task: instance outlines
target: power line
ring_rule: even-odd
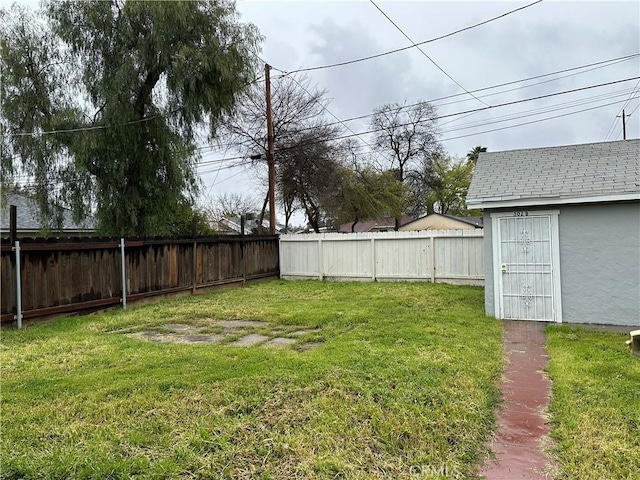
[[[7,133],[6,136],[8,137],[23,136],[42,135],[46,135],[62,133],[71,133],[75,132],[96,130],[109,128],[119,126],[124,126],[149,121],[159,117],[157,115],[155,116],[149,117],[137,120],[115,125],[103,125],[87,127],[82,127],[71,129],[64,129],[47,131],[37,132],[25,132]]]
[[[488,121],[478,122],[460,126],[446,130],[443,133],[453,132],[462,130],[479,128],[498,123],[506,122],[528,117],[540,115],[581,106],[612,99],[627,95],[628,91],[622,93],[601,95],[588,99],[584,99],[579,101],[569,102],[552,106],[540,108],[499,117]],[[606,105],[612,105],[620,102],[622,100],[618,100]]]
[[[504,103],[480,108],[447,114],[431,118],[430,120],[438,120],[444,118],[448,118],[506,106],[529,102],[535,100],[573,93],[577,92],[625,82],[640,79],[640,77],[633,77],[624,79],[563,91]],[[246,154],[233,157],[229,157],[224,159],[216,159],[211,161],[198,163],[197,167],[213,164],[219,162],[227,162],[232,160],[247,159]],[[352,134],[335,137],[334,141],[377,132],[381,129],[372,129],[364,132],[353,132]],[[304,146],[314,144],[320,142],[314,141],[303,144]],[[220,169],[232,168],[238,165],[222,167]],[[287,150],[295,147],[286,147],[277,150]],[[520,125],[535,123],[541,120],[529,122]],[[591,110],[598,107],[593,107],[582,111]],[[487,132],[480,132],[475,134],[465,135],[469,136]],[[401,124],[397,126],[406,126],[411,124]],[[628,100],[632,100],[639,97],[633,97]],[[452,137],[445,140],[452,140]],[[549,118],[558,118],[558,116]],[[458,139],[463,137],[454,137]],[[565,116],[569,114],[559,115]],[[491,130],[496,131],[501,129]]]
[[[491,96],[532,87],[558,80],[564,78],[589,72],[600,68],[604,68],[630,59],[639,57],[640,53],[637,53],[629,55],[587,64],[538,75],[522,79],[516,80],[472,90],[471,93],[475,93],[511,85],[537,79],[590,67],[595,67],[571,75],[567,75],[512,89],[497,92],[482,96],[480,98]],[[465,93],[458,93],[402,106],[389,109],[389,112],[399,111],[403,109],[413,107],[427,103],[433,103],[466,95]],[[375,113],[370,113],[343,119],[342,122],[346,122],[361,120],[373,116]],[[468,99],[438,105],[437,106],[451,105],[468,101]],[[310,128],[304,128],[299,131],[303,131]],[[336,122],[328,125],[332,125],[340,122]]]
[[[425,58],[426,58],[453,82],[459,87],[472,97],[484,105],[488,107],[488,104],[481,100],[470,92],[462,85],[457,81],[448,73],[436,62],[419,46],[400,28],[398,24],[391,19],[388,14],[383,11],[375,2],[374,0],[370,0],[370,3],[374,5],[377,10],[393,25],[396,29],[420,51]]]
[[[532,124],[553,119],[559,118],[576,114],[620,103],[620,101],[614,102],[584,109],[573,112],[566,113],[532,121],[520,123],[515,125],[511,125],[495,129],[488,130],[471,134],[467,134],[459,136],[442,139],[439,141],[448,141],[492,132],[513,128],[520,126]],[[634,99],[640,97],[636,96]]]
[[[281,73],[288,74],[311,71],[336,67],[348,65],[373,59],[407,50],[422,45],[440,40],[457,34],[486,24],[535,5],[541,2],[543,0],[538,0],[532,3],[509,11],[481,22],[465,27],[449,33],[404,47],[377,54],[346,61],[329,64],[303,68]]]
[[[350,132],[356,136],[367,146],[373,150],[373,147],[364,139],[360,137],[360,135],[353,131],[345,122],[341,120],[334,114],[324,105],[313,96],[301,83],[296,80],[294,76],[289,77],[310,96],[310,98],[314,99],[317,104],[321,106],[321,107],[341,124]]]
[[[37,132],[39,131],[27,132],[5,133],[6,137],[30,136],[37,135],[47,135],[63,133],[71,133],[87,131],[99,130],[142,123],[162,117],[161,115],[155,115],[153,116],[144,118],[119,124],[107,125],[100,125],[85,127],[81,127],[69,129],[62,129],[45,131]],[[261,77],[246,83],[243,88],[249,86],[262,80],[265,77]],[[174,109],[173,113],[175,113]]]
[[[449,118],[483,111],[542,99],[588,90],[601,87],[640,79],[640,77],[630,77],[630,78],[586,86],[554,93],[537,96],[503,103],[490,106],[484,107],[432,117],[424,121],[439,120],[445,118]],[[353,132],[350,134],[335,137],[334,140],[339,140],[374,133],[382,130],[380,129],[371,129],[361,132]],[[311,141],[296,146],[304,146],[319,143],[318,141]],[[286,147],[275,150],[277,151],[288,150],[297,147]],[[246,156],[230,157],[228,160],[246,158]],[[398,124],[399,127],[411,125],[412,123]]]
[[[446,130],[442,133],[454,132],[467,129],[472,129],[499,123],[501,123],[534,116],[541,115],[560,110],[564,110],[584,105],[608,100],[622,96],[627,96],[629,89],[613,93],[609,93],[595,96],[587,99],[583,99],[560,103],[555,105],[538,108],[512,114],[505,115],[488,121],[475,122]],[[602,108],[600,107],[619,103],[619,101],[604,105],[600,105],[594,108]],[[474,133],[468,136],[476,135],[478,133]],[[363,144],[358,148],[364,148]],[[539,121],[548,119],[546,118]]]
[[[617,115],[615,115],[611,124],[607,132],[607,133],[603,139],[603,141],[606,141],[610,136],[613,133],[616,122],[616,120],[624,110],[630,101],[632,96],[633,96],[634,92],[640,85],[640,79],[636,84],[631,93],[628,100],[625,103],[619,111]]]
[[[474,112],[478,112],[516,104],[528,102],[552,97],[591,89],[640,79],[640,77],[629,77],[631,78],[624,79],[572,89],[528,98],[479,108],[432,117],[423,121],[430,121],[462,115]],[[371,129],[356,134],[346,135],[337,137],[333,140],[339,140],[365,134],[375,133],[382,130],[380,129]],[[412,123],[397,124],[398,127],[413,125]],[[293,147],[282,148],[281,150],[285,150]]]

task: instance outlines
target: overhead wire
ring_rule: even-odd
[[[640,79],[640,77],[633,77],[624,79],[581,87],[573,89],[517,100],[494,105],[487,107],[480,107],[475,109],[441,115],[429,118],[429,121],[469,114],[522,103],[573,93],[625,82]],[[370,129],[362,132],[352,132],[351,134],[343,135],[334,138],[334,140],[339,140],[378,132],[381,129]],[[246,158],[246,156],[229,157],[227,160],[239,159]],[[293,147],[284,147],[275,150],[279,151],[291,149]],[[410,122],[405,124],[399,124],[399,127],[411,125]],[[308,145],[319,143],[311,141],[303,145]]]
[[[440,131],[443,133],[447,132],[473,128],[478,128],[487,125],[512,120],[529,116],[540,115],[551,112],[588,104],[620,97],[626,97],[629,93],[629,88],[622,91],[613,92],[577,100],[550,105],[521,112],[512,113],[486,120],[481,120],[467,124],[457,125],[451,129]]]
[[[376,4],[374,0],[370,0],[370,2],[400,33],[416,47],[421,54],[435,66],[446,76],[466,93],[484,105],[488,107],[488,104],[481,100],[468,90],[448,73],[436,62],[419,46],[412,39],[389,15]]]
[[[616,120],[622,113],[630,101],[634,91],[640,86],[640,80],[639,80],[632,91],[629,98],[618,112],[614,117],[612,122],[607,132],[607,133],[603,139],[603,141],[606,141],[614,131]]]
[[[323,104],[312,95],[301,83],[296,80],[294,76],[289,77],[312,98],[314,99],[316,103],[322,107],[326,112],[334,118],[341,124],[350,132],[356,136],[366,145],[371,149],[374,150],[372,146],[368,143],[366,139],[363,138],[358,134],[351,129],[345,122],[341,120]]]
[[[640,53],[634,54],[598,62],[592,63],[526,78],[471,90],[471,93],[475,93],[515,84],[581,69],[596,66],[587,70],[570,75],[563,76],[512,89],[505,90],[493,93],[481,97],[492,96],[532,87],[566,78],[572,76],[583,74],[597,69],[604,68],[634,58],[640,57]],[[394,112],[428,103],[433,103],[440,107],[469,101],[469,99],[465,99],[454,102],[450,102],[439,104],[436,103],[447,99],[464,96],[465,92],[422,101],[391,108],[386,111]],[[374,113],[369,113],[361,115],[342,119],[342,122],[347,122],[365,119],[374,115]],[[602,64],[608,63],[608,66]]]
[[[556,111],[563,110],[612,99],[623,96],[626,97],[629,92],[629,88],[622,91],[604,94],[582,99],[542,107],[506,115],[492,119],[472,123],[441,131],[441,133],[446,133],[479,128],[494,124],[506,122],[534,116],[542,115]],[[624,100],[619,100],[615,102],[599,105],[593,108],[599,108],[619,103]],[[545,117],[542,121],[556,117]],[[477,134],[475,133],[468,135],[471,136]],[[362,144],[361,148],[365,148]]]
[[[365,61],[396,53],[410,49],[422,45],[434,42],[489,23],[535,5],[542,2],[542,0],[537,1],[509,11],[481,22],[439,36],[404,47],[395,49],[380,53],[346,61],[329,64],[310,67],[300,68],[287,72],[282,73],[289,74],[325,69],[348,65]]]
[[[479,132],[441,139],[440,141],[449,141],[462,138],[479,135],[487,133],[509,129],[541,122],[585,112],[608,106],[615,105],[616,103],[620,103],[620,101],[606,104],[588,108],[573,112],[566,113],[532,121],[520,123],[515,125],[511,125],[499,128]],[[634,98],[640,98],[639,96],[635,96]]]
[[[493,105],[486,107],[481,107],[464,111],[441,115],[429,118],[426,121],[436,120],[444,118],[448,118],[469,113],[489,110],[506,106],[529,102],[531,101],[558,96],[601,87],[640,79],[640,77],[629,77],[631,78],[621,79],[614,81],[591,85],[549,94],[542,95]],[[382,130],[380,129],[371,129],[356,134],[344,135],[335,138],[335,140],[343,139],[365,134],[374,133]],[[398,124],[399,127],[412,125],[412,123],[406,123],[404,124]],[[283,149],[289,148],[288,146]]]

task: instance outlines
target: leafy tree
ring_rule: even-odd
[[[385,216],[392,216],[397,217],[401,216],[405,208],[406,200],[406,187],[396,179],[395,172],[387,171],[381,173],[370,166],[362,167],[354,164],[354,168],[341,167],[338,172],[340,179],[335,197],[335,217],[338,224],[352,222],[352,233],[358,222],[369,220]]]
[[[184,200],[174,206],[173,214],[164,221],[154,227],[153,231],[159,235],[193,236],[195,226],[195,234],[198,236],[208,236],[215,235],[216,231],[211,225],[206,212],[193,206]]]
[[[466,206],[466,198],[473,172],[474,162],[470,160],[455,160],[448,156],[440,155],[433,163],[435,175],[431,193],[427,197],[428,203],[435,205],[438,212],[444,214],[448,214],[460,216],[467,216],[469,213]]]
[[[49,1],[36,17],[17,7],[2,14],[9,26],[0,33],[0,46],[2,75],[2,124],[7,140],[3,142],[2,175],[26,174],[36,186],[40,203],[45,213],[52,197],[66,201],[73,209],[76,217],[86,216],[93,207],[103,233],[132,234],[156,233],[184,214],[181,205],[192,204],[198,185],[195,169],[198,160],[197,139],[205,126],[214,135],[222,117],[233,109],[241,92],[255,77],[255,63],[250,53],[260,39],[255,26],[238,22],[234,3],[227,0],[204,0],[185,2],[127,2],[113,0],[99,2]]]
[[[478,158],[480,153],[487,152],[487,147],[477,146],[468,152],[466,156],[468,160],[473,162],[474,164],[477,163]]]

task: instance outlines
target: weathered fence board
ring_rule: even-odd
[[[180,291],[192,290],[213,285],[279,275],[279,257],[278,240],[274,237],[209,237],[192,239],[125,240],[126,300]],[[118,304],[122,297],[122,262],[119,240],[86,239],[20,239],[21,259],[22,312],[25,318],[84,309],[89,307]],[[0,312],[2,321],[13,321],[17,313],[15,253],[12,245],[3,241],[0,260],[1,274]]]
[[[380,280],[427,281],[479,285],[484,285],[483,260],[483,232],[479,230],[447,230],[441,231],[395,232],[336,234],[285,235],[280,237],[280,274],[283,279],[309,278],[375,281]]]

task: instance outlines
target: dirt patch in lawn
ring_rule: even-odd
[[[312,329],[304,326],[294,325],[274,325],[268,322],[230,319],[232,320],[212,321],[201,322],[196,325],[177,323],[169,323],[156,326],[140,331],[120,330],[113,333],[121,333],[128,337],[153,342],[162,343],[201,344],[220,344],[238,347],[260,346],[270,348],[294,348],[301,352],[309,351],[320,346],[323,342],[313,341],[305,341],[305,335],[316,333],[319,329]]]

